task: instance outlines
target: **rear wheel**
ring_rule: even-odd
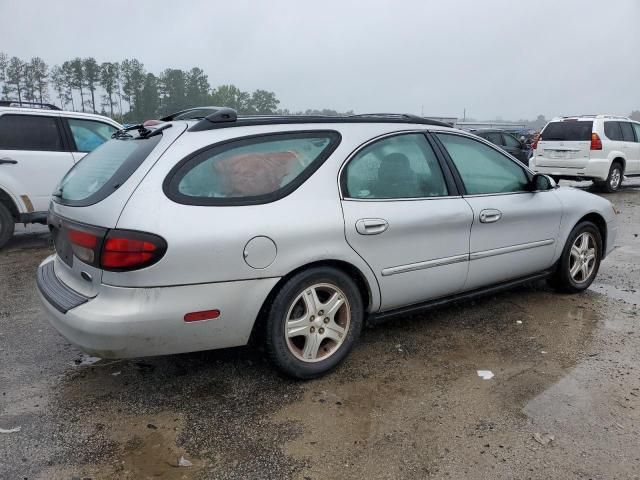
[[[265,340],[267,351],[272,362],[282,371],[291,376],[302,379],[308,379],[320,376],[334,368],[346,358],[360,334],[363,321],[363,311],[362,300],[357,286],[349,276],[339,270],[327,267],[318,267],[299,273],[286,282],[276,295],[269,309],[266,325]]]
[[[611,166],[607,179],[603,182],[597,184],[606,192],[611,193],[615,192],[619,190],[622,184],[623,180],[623,168],[620,162],[614,162]]]
[[[9,210],[4,204],[0,203],[0,249],[10,240],[13,235],[15,227],[14,219]]]
[[[592,223],[587,221],[577,225],[570,234],[554,274],[549,283],[558,290],[568,293],[578,293],[588,288],[596,277],[602,256],[602,239],[599,229]]]

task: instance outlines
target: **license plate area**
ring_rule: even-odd
[[[51,223],[51,217],[50,219],[49,228],[52,235],[54,245],[57,255],[65,264],[71,268],[73,267],[73,250],[65,231],[64,231],[62,222],[59,218],[56,223]]]

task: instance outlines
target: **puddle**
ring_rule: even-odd
[[[629,289],[622,289],[603,283],[594,282],[590,288],[593,291],[605,295],[610,298],[615,300],[622,301],[631,305],[636,305],[640,304],[640,292]]]

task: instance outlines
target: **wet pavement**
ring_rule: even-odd
[[[630,182],[623,191],[607,196],[621,212],[617,250],[603,262],[597,281],[586,293],[572,296],[554,294],[543,283],[368,328],[345,364],[329,376],[310,382],[291,381],[278,375],[255,349],[245,348],[161,357],[92,363],[48,325],[35,294],[34,268],[52,250],[46,228],[24,228],[0,254],[0,429],[21,428],[17,433],[0,433],[0,479],[33,479],[200,479],[308,479],[529,478],[640,479],[640,181]],[[477,370],[489,370],[495,375],[489,381],[479,378]],[[181,457],[192,465],[178,466]]]

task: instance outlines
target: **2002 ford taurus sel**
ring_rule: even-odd
[[[488,142],[437,122],[405,115],[367,115],[344,117],[237,117],[232,109],[219,109],[201,120],[163,122],[152,131],[142,127],[122,131],[77,164],[62,180],[50,206],[49,223],[57,251],[38,267],[38,287],[52,322],[62,335],[90,354],[114,358],[176,353],[243,345],[251,338],[261,339],[271,359],[283,372],[303,379],[318,376],[339,364],[353,347],[365,319],[399,314],[545,277],[559,290],[579,293],[591,284],[605,255],[612,250],[616,233],[615,212],[609,201],[577,189],[557,187],[551,178],[532,174],[527,168]]]

